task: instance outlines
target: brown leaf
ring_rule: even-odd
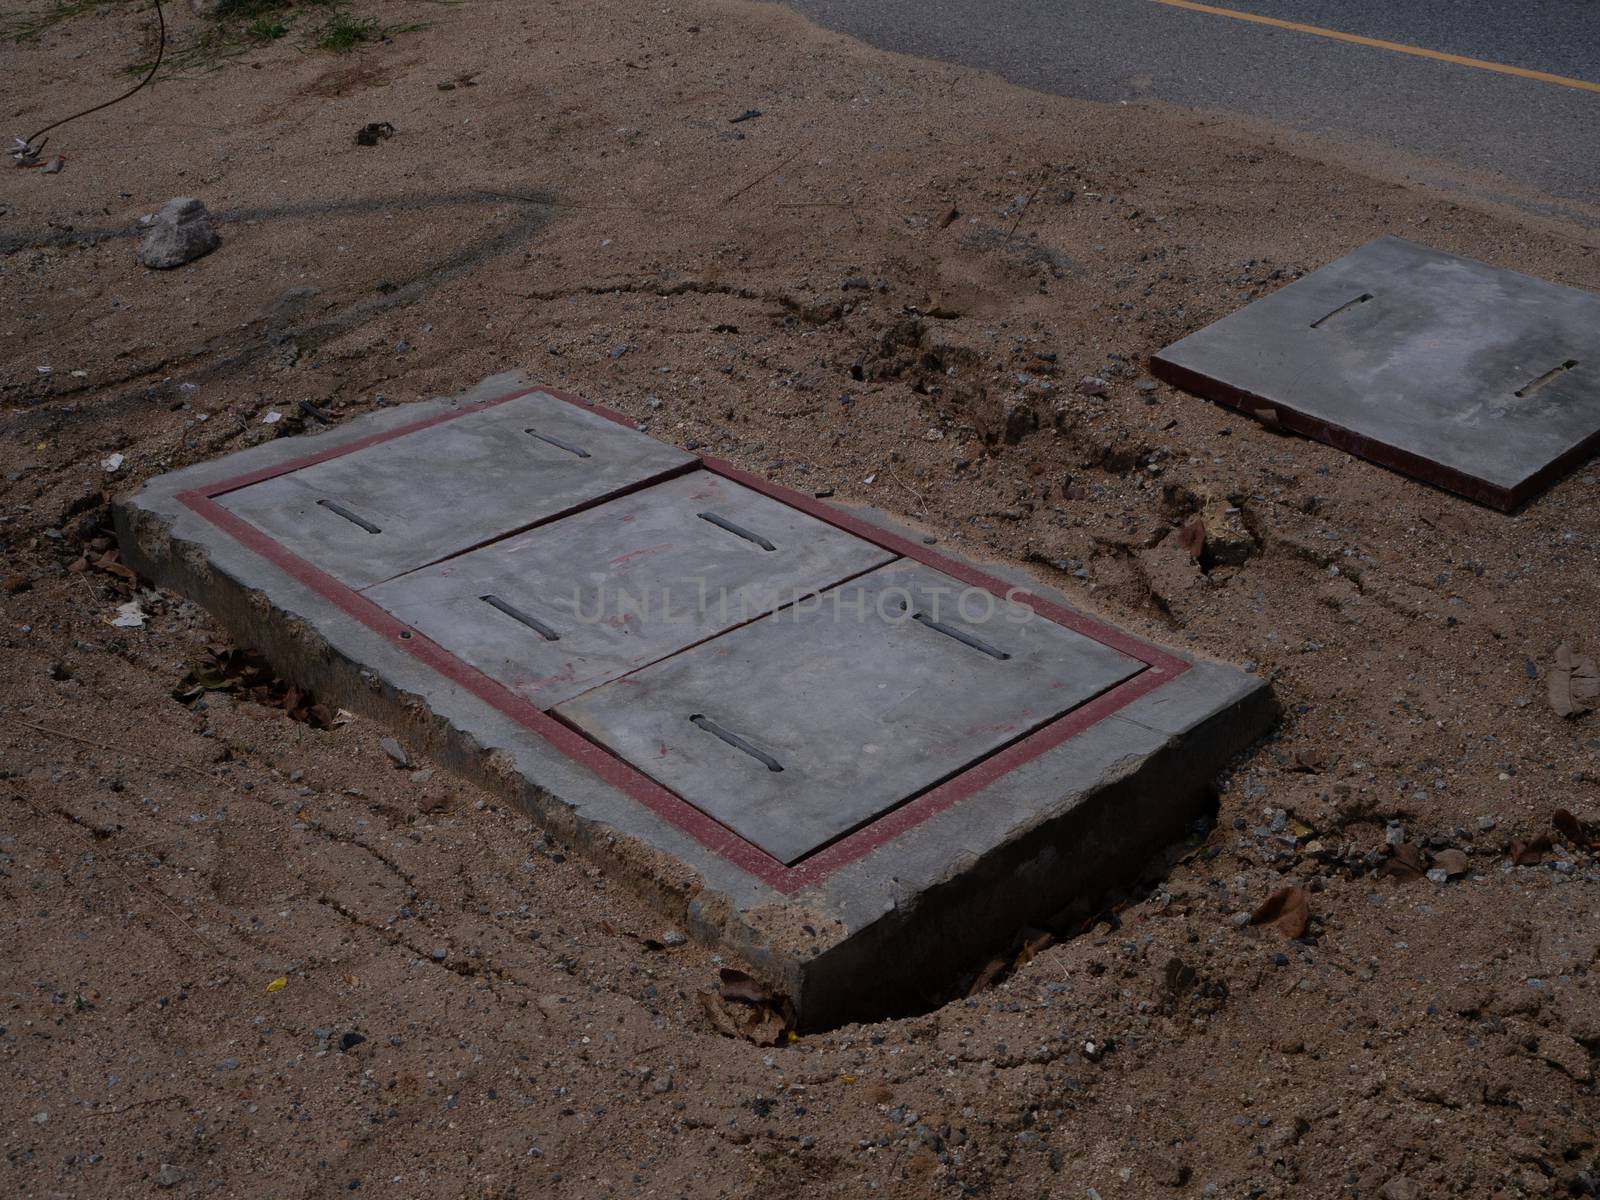
[[[30,589],[32,585],[32,580],[23,574],[13,574],[5,577],[0,582],[0,590],[8,594],[19,594]]]
[[[1204,551],[1206,540],[1206,529],[1203,517],[1196,515],[1183,525],[1177,533],[1177,544],[1180,549],[1188,553],[1193,560],[1199,561]]]
[[[1468,870],[1469,864],[1467,855],[1459,849],[1451,848],[1442,851],[1434,856],[1433,863],[1434,867],[1445,871],[1448,877],[1457,877],[1465,875]]]
[[[1286,938],[1297,938],[1303,935],[1309,922],[1309,893],[1303,888],[1291,886],[1282,888],[1275,892],[1251,915],[1250,924],[1274,928]]]
[[[1418,847],[1410,843],[1403,843],[1393,847],[1390,858],[1385,862],[1380,870],[1381,875],[1394,878],[1401,882],[1409,882],[1423,877],[1426,869]]]
[[[1548,699],[1555,712],[1565,718],[1593,710],[1600,695],[1600,671],[1591,657],[1575,654],[1568,644],[1563,643],[1557,648],[1554,665],[1548,670]]]
[[[1536,865],[1542,862],[1543,855],[1552,848],[1551,838],[1545,834],[1541,834],[1530,842],[1526,842],[1520,839],[1513,840],[1507,853],[1515,865]]]
[[[1577,849],[1588,849],[1597,843],[1590,837],[1582,822],[1571,812],[1563,808],[1555,811],[1552,816],[1552,826],[1566,838]]]
[[[119,551],[111,550],[94,560],[93,564],[97,569],[117,576],[131,583],[137,583],[137,574],[130,568],[120,562]]]
[[[720,986],[716,991],[706,990],[699,994],[703,1009],[714,1028],[726,1036],[741,1038],[763,1046],[777,1045],[795,1025],[795,1010],[788,998],[773,992],[747,973],[724,967],[720,973]]]
[[[1054,943],[1054,937],[1049,932],[1031,928],[1022,930],[1021,945],[1014,962],[1014,968],[1021,968]]]
[[[967,996],[972,997],[993,986],[1004,974],[1010,965],[1007,958],[997,957],[992,959],[980,970],[967,990]]]
[[[772,1001],[773,995],[769,989],[753,977],[744,972],[729,968],[722,968],[720,972],[720,994],[727,999],[754,1005],[765,1005]]]
[[[1295,751],[1291,763],[1290,769],[1297,772],[1319,774],[1325,770],[1328,764],[1328,756],[1325,750],[1318,748],[1302,748]]]

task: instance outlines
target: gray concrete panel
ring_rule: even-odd
[[[1153,358],[1155,373],[1204,396],[1236,406],[1497,507],[1514,507],[1581,460],[1600,440],[1600,296],[1443,253],[1396,237],[1383,237],[1176,343]]]
[[[554,397],[535,393],[230,492],[219,502],[300,556],[349,586],[363,588],[690,464],[693,456]]]
[[[365,595],[469,664],[545,709],[716,634],[887,562],[893,554],[757,492],[705,471],[695,471],[379,585]]]
[[[902,562],[718,638],[559,707],[559,714],[706,813],[784,863],[792,863],[973,762],[1137,673],[1143,664],[1020,607],[1013,608],[923,565]]]

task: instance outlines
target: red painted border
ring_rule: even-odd
[[[633,419],[552,388],[530,388],[374,434],[336,447],[178,494],[179,502],[337,607],[488,705],[540,736],[564,754],[741,869],[786,895],[807,886],[971,795],[1187,671],[1188,662],[1110,626],[1030,594],[977,569],[792,490],[751,475],[721,460],[701,457],[705,469],[760,492],[881,547],[1033,609],[1036,613],[1147,664],[1147,669],[793,865],[784,865],[590,739],[530,704],[216,502],[216,496],[540,391],[633,429]]]

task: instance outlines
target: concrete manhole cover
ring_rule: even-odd
[[[1167,348],[1152,358],[1152,372],[1171,383],[1505,511],[1520,505],[1600,448],[1600,296],[1447,254],[1398,238],[1384,236]]]
[[[891,553],[748,488],[701,469],[380,585],[366,592],[376,603],[460,658],[545,709],[723,631],[804,598],[889,560]]]
[[[693,456],[547,395],[531,394],[396,438],[388,438],[224,493],[218,503],[291,551],[351,587],[366,587],[694,462]]]
[[[1018,606],[1009,610],[989,593],[922,566],[896,564],[724,635],[563,705],[560,715],[785,865],[795,861],[1140,672],[1146,664]]]
[[[1122,881],[1156,849],[1181,837],[1218,769],[1269,726],[1274,708],[1264,683],[1231,668],[1165,650],[1074,611],[1050,595],[934,551],[875,515],[837,509],[655,441],[604,410],[502,375],[462,397],[377,412],[314,436],[279,440],[156,480],[115,508],[124,551],[140,572],[197,600],[304,687],[388,723],[451,767],[507,794],[543,824],[652,896],[699,937],[729,945],[795,1000],[807,1027],[882,1014],[1079,896]]]

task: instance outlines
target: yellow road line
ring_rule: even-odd
[[[1154,0],[1167,6],[1245,21],[1370,47],[1593,92],[1600,93],[1599,83],[1397,43],[1227,8],[1198,3],[1193,0]]]

